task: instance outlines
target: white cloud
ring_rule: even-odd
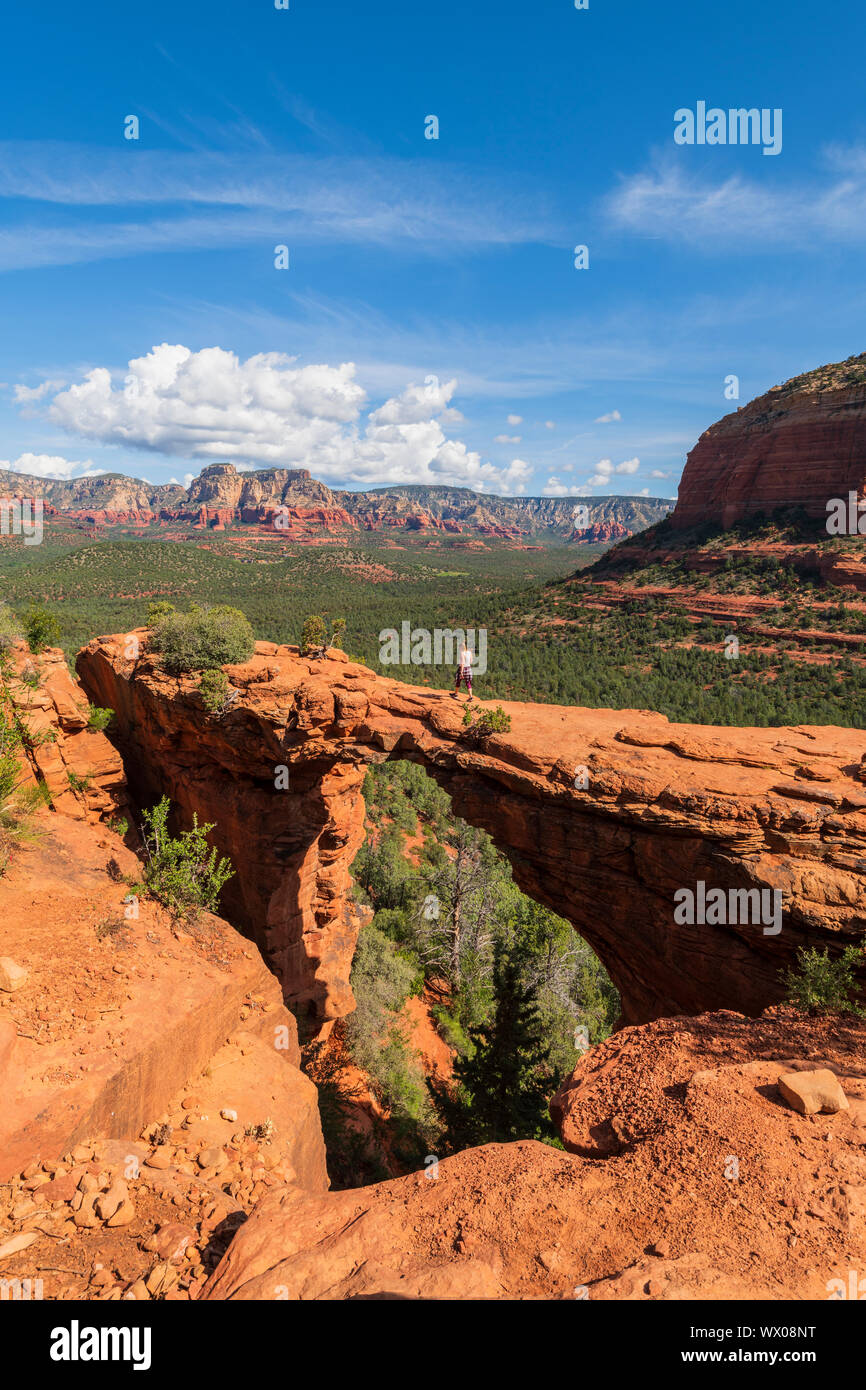
[[[650,479],[667,479],[669,476],[669,472],[655,469],[650,471]]]
[[[701,249],[724,247],[729,254],[799,247],[814,250],[815,242],[862,244],[866,236],[866,148],[835,148],[824,150],[822,167],[815,179],[785,182],[746,178],[739,174],[711,181],[703,171],[691,175],[679,162],[661,158],[650,168],[624,180],[606,202],[607,213],[616,226],[649,238],[691,243]]]
[[[428,376],[421,387],[413,383],[363,418],[367,399],[353,363],[296,365],[296,359],[280,353],[261,353],[242,361],[232,352],[216,347],[194,352],[183,346],[164,343],[128,363],[128,372],[118,381],[105,366],[90,370],[82,381],[57,394],[48,410],[51,420],[72,433],[112,444],[204,461],[231,460],[240,470],[264,466],[303,466],[317,477],[366,486],[391,483],[449,484],[489,491],[524,492],[532,467],[518,458],[500,469],[446,434],[443,427],[463,418],[449,405],[457,383]]]
[[[637,495],[644,497],[648,497],[650,495],[650,491],[648,487],[643,487]]]
[[[544,422],[545,426],[548,430],[553,430],[555,427],[555,422],[548,420]]]
[[[328,241],[349,244],[410,245],[424,254],[439,255],[441,247],[505,246],[530,243],[557,244],[563,234],[558,217],[538,180],[525,176],[521,196],[494,175],[452,163],[434,168],[428,159],[362,158],[272,152],[144,149],[133,152],[58,141],[0,142],[0,196],[61,205],[68,211],[63,220],[38,218],[8,226],[0,240],[0,269],[85,262],[102,258],[204,248],[257,245],[266,257],[275,244],[300,245]],[[112,208],[113,212],[96,216],[90,210]]]
[[[509,436],[505,434],[496,435],[494,442],[500,444],[519,444],[521,441],[521,436],[517,435],[513,436]]]
[[[85,461],[69,460],[62,456],[41,454],[23,453],[14,462],[0,461],[0,468],[37,477],[66,480],[76,477],[89,477],[101,475],[105,470],[96,467],[91,459]]]
[[[551,476],[548,480],[542,491],[544,496],[566,496],[570,495],[570,488],[559,480],[557,476]]]
[[[625,461],[615,466],[609,458],[602,459],[598,462],[595,473],[586,482],[584,486],[589,487],[604,486],[610,483],[613,474],[632,474],[638,471],[640,464],[640,460],[636,457]]]
[[[613,411],[596,418],[595,423],[608,423],[618,421],[622,418],[620,413],[617,409]]]
[[[509,414],[507,417],[507,424],[512,427],[519,426],[523,421],[523,417],[516,414]]]
[[[51,392],[60,390],[67,383],[62,379],[50,379],[44,381],[36,387],[29,387],[22,385],[15,385],[13,389],[14,400],[16,404],[23,405],[38,401]]]

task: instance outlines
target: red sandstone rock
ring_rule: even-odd
[[[778,386],[708,428],[688,456],[672,524],[679,529],[710,520],[729,527],[744,518],[789,507],[802,507],[809,516],[826,518],[829,499],[847,499],[849,492],[866,496],[866,356],[819,370]]]
[[[261,643],[247,666],[228,668],[241,699],[216,723],[197,699],[195,678],[168,678],[145,650],[136,665],[123,659],[120,637],[92,641],[77,659],[81,680],[95,702],[114,707],[133,785],[145,805],[167,791],[188,824],[193,814],[218,824],[213,839],[237,867],[223,900],[234,921],[248,929],[281,979],[286,999],[315,1025],[349,1012],[353,1003],[348,981],[358,924],[351,909],[349,868],[363,837],[362,777],[367,762],[400,755],[424,763],[450,792],[457,814],[486,829],[511,860],[519,887],[573,922],[605,963],[622,996],[625,1022],[725,1006],[755,1013],[782,996],[781,972],[805,943],[854,944],[862,934],[866,815],[860,772],[866,733],[842,728],[743,729],[680,726],[655,713],[505,703],[512,729],[475,748],[465,743],[461,705],[449,695],[383,678],[335,653],[321,660],[301,659],[296,649]],[[785,913],[780,934],[765,934],[761,923],[677,925],[674,894],[699,882],[724,889],[780,889]],[[289,767],[289,791],[275,789],[275,769]],[[588,790],[575,790],[575,768],[588,768]],[[803,766],[821,771],[820,783],[800,779]]]
[[[621,1032],[587,1054],[574,1075],[582,1084],[563,1087],[564,1136],[570,1147],[577,1131],[589,1141],[576,1155],[528,1141],[470,1149],[421,1172],[369,1187],[328,1194],[304,1194],[293,1188],[267,1196],[240,1229],[202,1294],[204,1300],[398,1298],[589,1299],[827,1299],[831,1281],[866,1263],[863,1150],[866,1133],[866,1024],[814,1021],[775,1009],[754,1021],[732,1012],[666,1020]],[[774,1080],[789,1067],[789,1049],[833,1063],[852,1098],[850,1110],[816,1120],[794,1114],[776,1101]],[[615,1148],[598,1145],[612,1117],[622,1117],[623,1138]]]

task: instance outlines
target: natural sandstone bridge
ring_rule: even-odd
[[[128,637],[96,638],[78,657],[77,670],[91,701],[116,710],[115,734],[133,791],[143,806],[167,792],[187,823],[194,813],[217,824],[213,839],[237,870],[222,899],[227,913],[257,944],[280,978],[287,1002],[311,1025],[346,1014],[354,1005],[348,981],[359,923],[351,905],[349,868],[364,837],[362,783],[366,763],[396,757],[423,763],[450,793],[456,814],[485,829],[510,860],[520,889],[569,920],[603,961],[622,996],[624,1023],[724,1007],[754,1014],[783,996],[780,973],[802,945],[829,945],[834,952],[863,938],[866,920],[866,733],[833,727],[739,729],[671,724],[657,713],[506,703],[512,728],[478,748],[465,743],[461,708],[449,694],[387,680],[333,652],[321,660],[301,659],[296,649],[258,642],[251,662],[225,670],[242,695],[219,720],[207,715],[196,693],[197,677],[169,678],[146,653],[135,662],[124,658]],[[769,936],[760,925],[678,924],[674,894],[701,882],[709,888],[781,890],[782,930]],[[276,768],[288,767],[289,790],[276,790]],[[586,790],[574,787],[577,768],[587,769]]]

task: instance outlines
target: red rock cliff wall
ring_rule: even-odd
[[[805,391],[781,394],[778,388],[717,422],[705,432],[689,454],[680,485],[672,524],[681,529],[707,520],[729,527],[749,516],[793,506],[802,506],[810,517],[826,517],[826,503],[833,498],[846,498],[850,491],[866,493],[866,385],[833,391]]]

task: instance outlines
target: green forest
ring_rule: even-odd
[[[779,725],[809,722],[866,727],[866,674],[841,643],[815,646],[824,664],[805,661],[781,638],[771,653],[743,622],[738,659],[725,660],[721,628],[710,621],[696,623],[652,594],[609,612],[586,604],[594,580],[574,572],[598,558],[595,549],[555,545],[524,550],[495,545],[481,551],[445,541],[436,549],[408,541],[398,548],[375,532],[346,545],[286,546],[267,541],[244,547],[232,535],[208,537],[207,542],[142,540],[44,544],[37,562],[23,547],[2,546],[0,577],[6,599],[20,617],[34,603],[45,605],[60,623],[61,641],[70,659],[92,636],[142,625],[151,602],[231,604],[244,610],[257,637],[297,644],[310,614],[346,621],[343,649],[372,668],[416,684],[445,689],[453,683],[453,669],[439,665],[382,666],[379,633],[407,621],[415,628],[485,628],[488,671],[474,682],[478,697],[619,708],[654,708],[676,721],[733,725]],[[824,590],[767,568],[732,565],[721,582],[742,587],[780,584],[780,603],[766,618],[782,629],[810,621],[810,602],[836,599],[832,610],[821,609],[820,623],[830,634],[862,631],[862,612],[847,606],[840,591]]]

